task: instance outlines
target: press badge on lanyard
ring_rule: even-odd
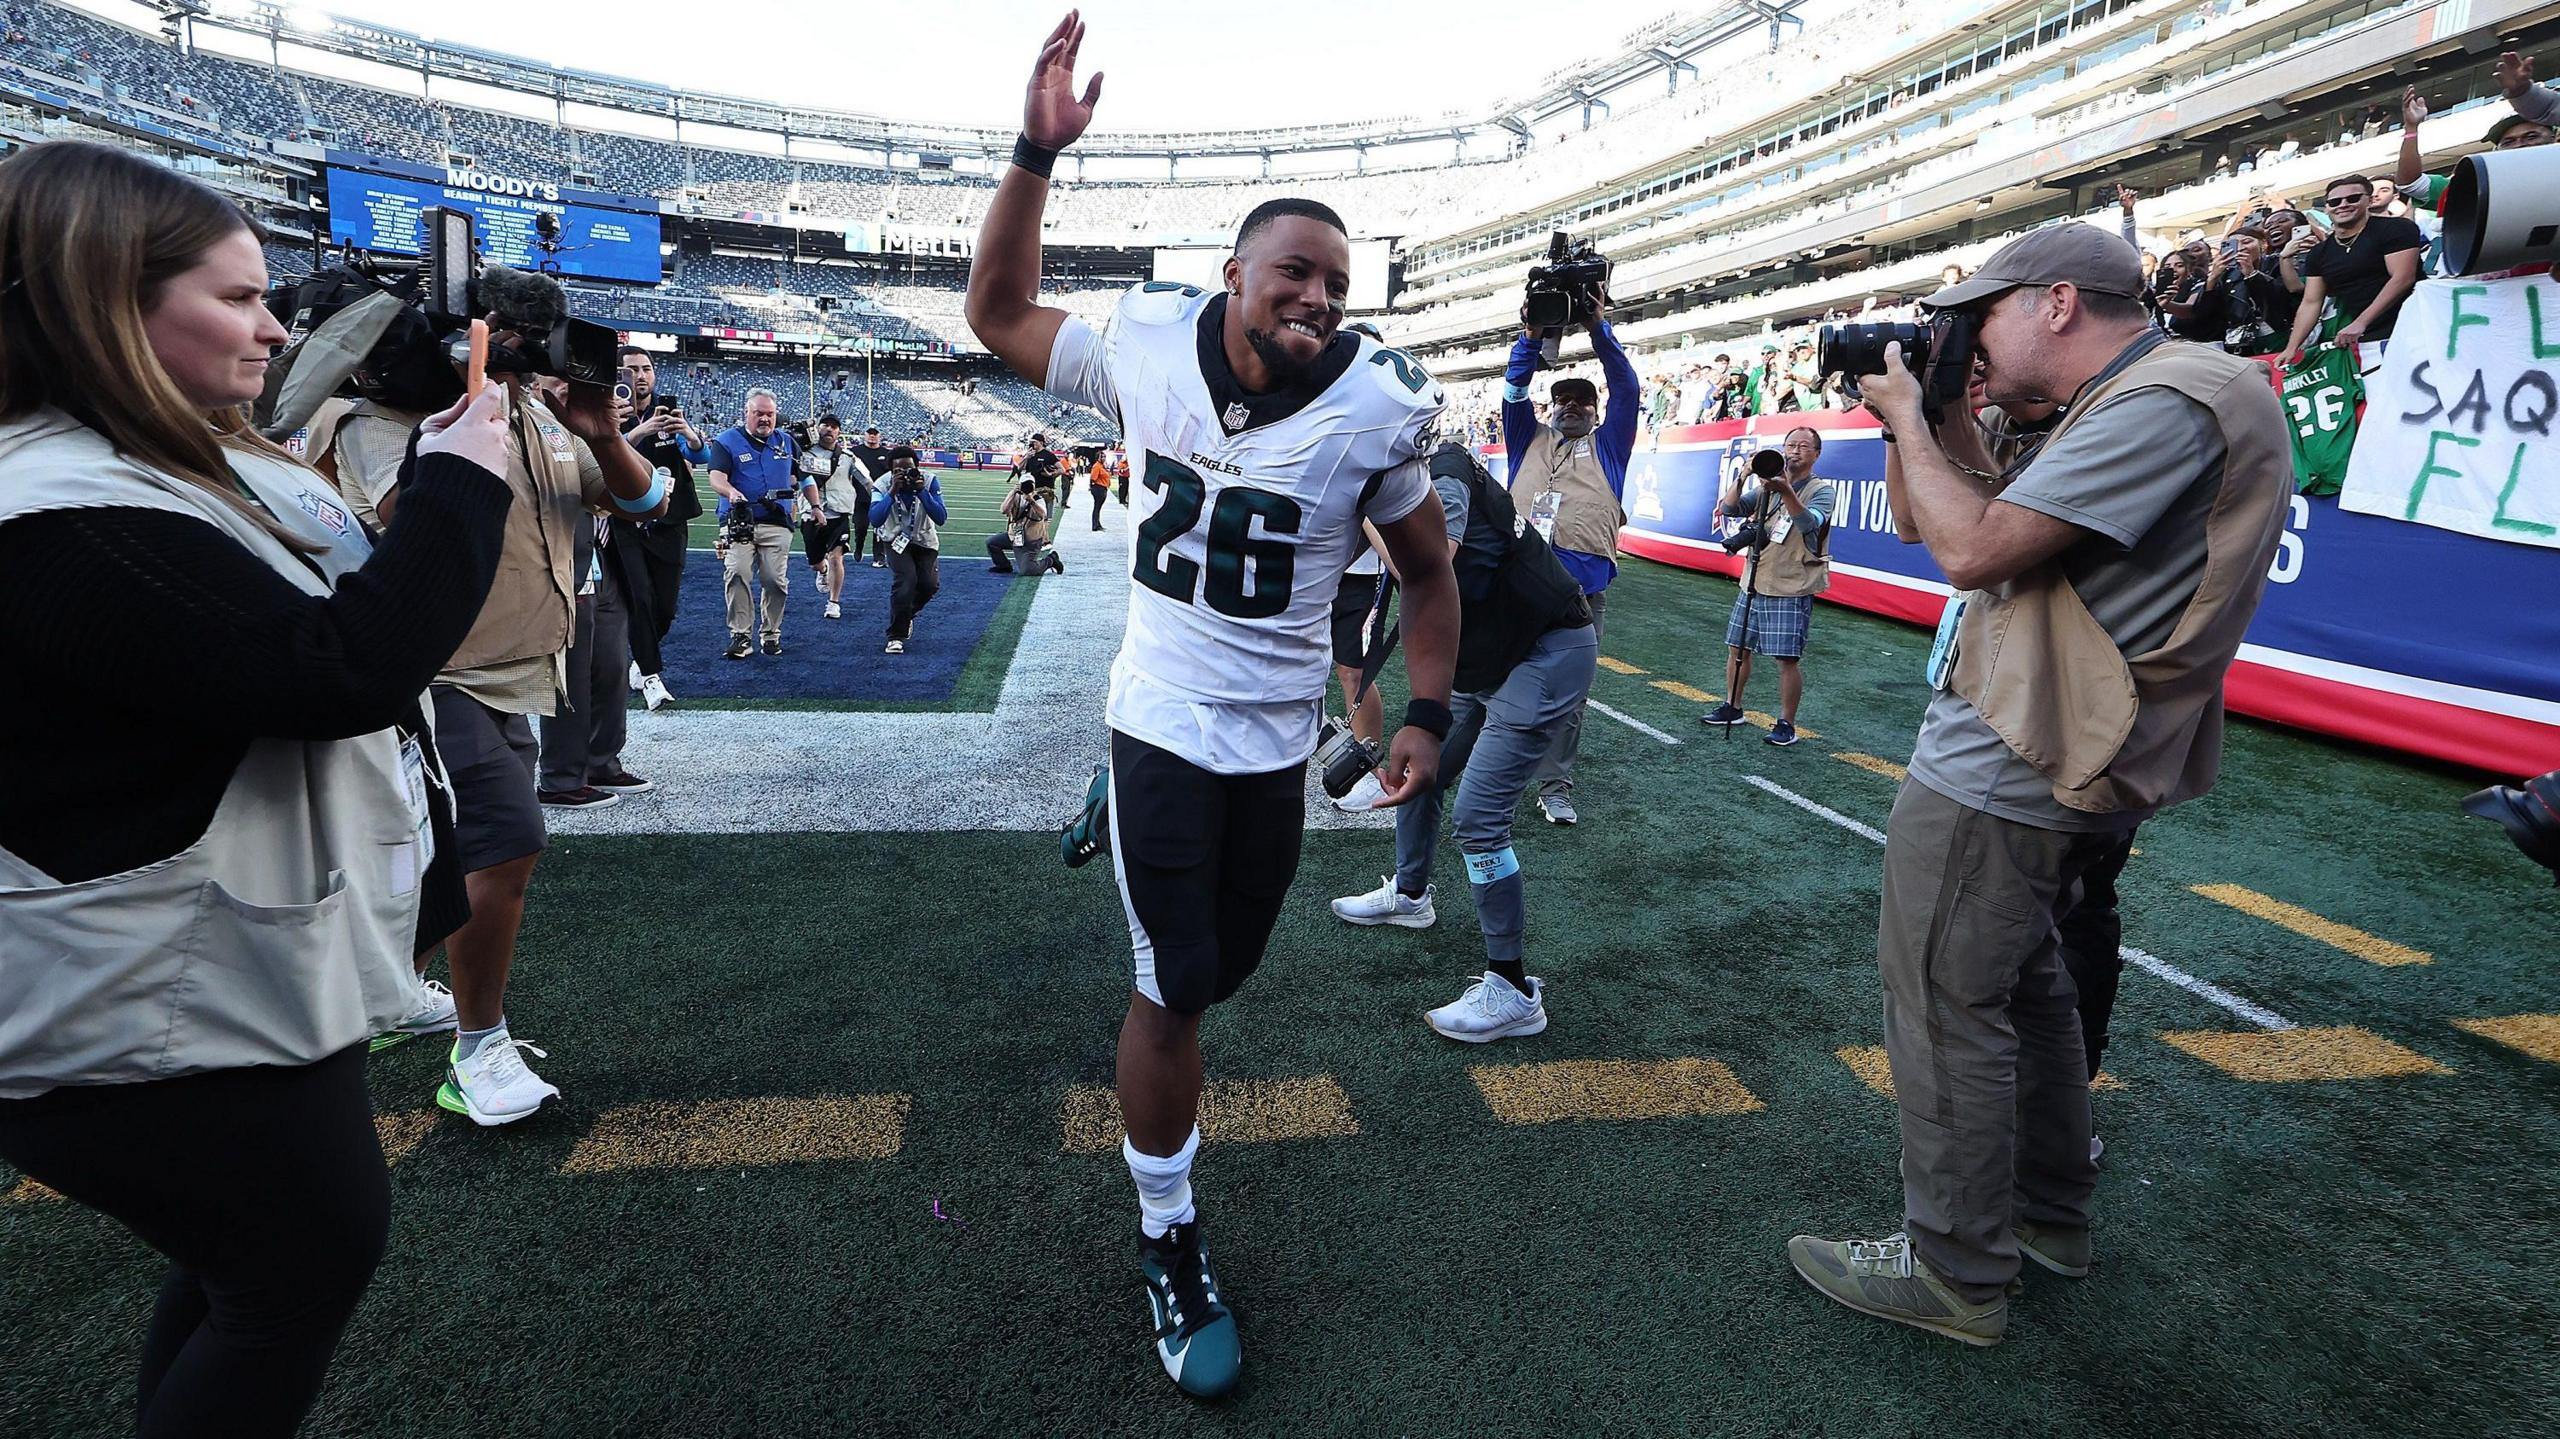
[[[410,736],[402,740],[402,768],[403,790],[414,826],[412,842],[400,845],[392,856],[391,890],[394,896],[404,896],[415,890],[432,861],[435,852],[427,789],[428,781],[421,742]]]
[[[1947,689],[1958,650],[1957,631],[1968,602],[1967,594],[1959,593],[1949,597],[1936,630],[1926,665],[1927,680],[1934,691],[1943,692]]]
[[[1558,446],[1551,464],[1548,488],[1534,498],[1529,518],[1530,525],[1552,546],[1554,530],[1562,498],[1561,491],[1556,486],[1562,468],[1587,449],[1591,442],[1587,437]]]

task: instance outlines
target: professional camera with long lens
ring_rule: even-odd
[[[252,414],[260,433],[279,439],[302,426],[324,401],[343,389],[401,410],[438,411],[461,396],[470,321],[486,317],[503,340],[492,340],[485,368],[493,375],[553,376],[578,384],[611,387],[619,375],[619,340],[615,329],[569,315],[566,290],[550,275],[479,264],[472,218],[467,211],[439,206],[422,212],[425,252],[416,261],[348,252],[341,262],[268,296],[269,309],[291,330],[292,342],[270,367],[267,386]]]
[[[1323,787],[1331,798],[1340,799],[1349,794],[1362,777],[1374,771],[1382,757],[1382,747],[1353,733],[1343,720],[1328,715],[1324,722],[1315,756]]]
[[[1823,374],[1847,376],[1853,384],[1858,377],[1884,374],[1886,345],[1899,342],[1902,363],[1921,382],[1923,415],[1933,428],[1965,404],[1974,360],[1978,316],[1964,310],[1934,312],[1920,321],[1823,325],[1818,332],[1817,362]]]
[[[1756,553],[1768,543],[1767,526],[1756,517],[1740,525],[1719,543],[1729,556],[1747,548]],[[1779,450],[1764,448],[1752,456],[1749,465],[1751,473],[1763,482],[1775,478],[1784,472],[1784,458]]]

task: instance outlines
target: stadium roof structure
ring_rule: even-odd
[[[665,86],[422,37],[396,29],[262,0],[153,0],[165,32],[178,39],[190,25],[209,25],[410,71],[682,123],[717,125],[893,152],[1000,160],[1010,154],[1015,130],[927,124],[860,112],[803,108]],[[1725,0],[1701,12],[1669,14],[1630,33],[1606,54],[1552,70],[1529,96],[1500,100],[1486,111],[1261,129],[1170,132],[1095,132],[1078,143],[1078,155],[1096,158],[1206,158],[1345,151],[1360,169],[1370,149],[1499,133],[1513,152],[1531,146],[1536,125],[1579,111],[1586,126],[1609,109],[1608,96],[1659,74],[1671,88],[1699,79],[1692,57],[1765,25],[1774,37],[1797,20],[1791,0]]]

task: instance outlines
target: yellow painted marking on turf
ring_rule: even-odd
[[[2483,1018],[2458,1018],[2451,1021],[2455,1027],[2506,1046],[2546,1063],[2560,1064],[2560,1014],[2545,1013]]]
[[[1496,1117],[1507,1124],[1537,1124],[1579,1119],[1618,1120],[1751,1113],[1765,1107],[1722,1062],[1690,1058],[1655,1061],[1568,1060],[1516,1065],[1481,1065],[1470,1067],[1470,1076]]]
[[[387,1166],[394,1166],[414,1151],[435,1126],[440,1111],[430,1109],[397,1113],[375,1114],[374,1123]]]
[[[562,1174],[588,1174],[621,1169],[739,1167],[796,1162],[882,1159],[898,1154],[912,1098],[903,1093],[844,1096],[772,1097],[636,1104],[606,1111],[563,1163]]]
[[[2430,955],[2327,919],[2315,913],[2235,884],[2190,886],[2195,893],[2380,966],[2395,966],[2432,963]]]
[[[0,1200],[9,1203],[59,1201],[63,1196],[57,1191],[31,1178],[21,1178]]]
[[[1743,717],[1747,723],[1764,730],[1773,729],[1778,722],[1777,717],[1764,712],[1753,710],[1746,710]],[[1798,738],[1810,740],[1822,738],[1820,733],[1800,724],[1795,728]]]
[[[1836,752],[1833,757],[1846,763],[1886,778],[1899,782],[1905,778],[1907,772],[1904,766],[1875,756],[1856,752]]]
[[[1717,697],[1679,681],[1656,680],[1651,682],[1653,687],[1683,699],[1699,703],[1717,703]]]
[[[2162,1033],[2162,1040],[2240,1080],[2262,1083],[2377,1078],[2447,1073],[2446,1066],[2360,1027],[2338,1027],[2242,1032],[2200,1031]]]
[[[1836,1051],[1837,1056],[1863,1084],[1884,1097],[1892,1098],[1895,1094],[1887,1053],[1882,1046],[1848,1046]],[[2092,1091],[2119,1091],[2126,1088],[2125,1082],[2103,1069],[2090,1081]]]
[[[1597,663],[1603,668],[1618,674],[1632,676],[1640,676],[1648,673],[1648,671],[1613,657],[1604,655],[1599,657]]]
[[[1216,1080],[1203,1085],[1198,1122],[1203,1144],[1250,1143],[1356,1135],[1360,1132],[1345,1091],[1331,1075],[1298,1078]],[[1080,1155],[1118,1150],[1125,1131],[1115,1090],[1102,1086],[1078,1086],[1068,1091],[1063,1108],[1063,1151]]]
[[[1891,1098],[1895,1093],[1886,1050],[1880,1046],[1847,1046],[1836,1051],[1837,1056],[1863,1084],[1880,1095]]]

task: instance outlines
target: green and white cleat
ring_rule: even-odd
[[[1106,766],[1097,768],[1088,786],[1082,811],[1077,820],[1064,831],[1061,838],[1062,859],[1069,868],[1078,868],[1110,850],[1110,829],[1108,811],[1110,791],[1110,773]]]
[[[1142,1265],[1154,1327],[1152,1342],[1159,1359],[1180,1390],[1196,1398],[1213,1399],[1228,1395],[1240,1378],[1243,1357],[1235,1318],[1220,1300],[1219,1286],[1208,1260],[1199,1223],[1194,1221],[1174,1226],[1163,1239],[1141,1239]]]

